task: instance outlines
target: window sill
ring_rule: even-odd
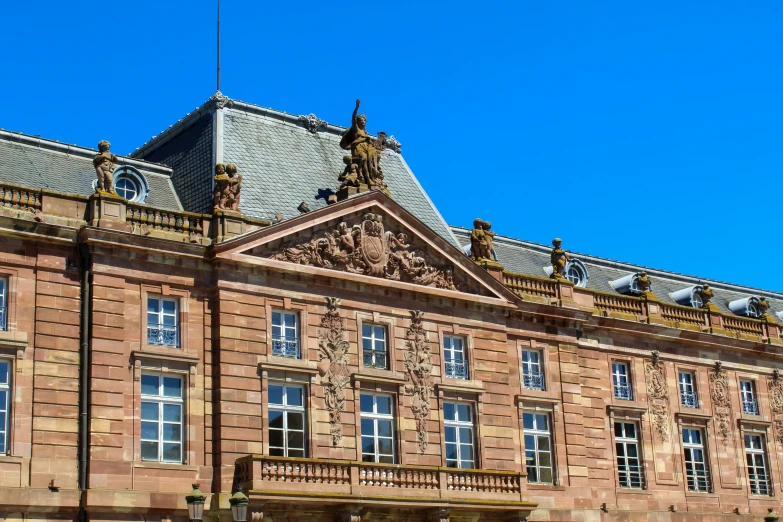
[[[195,466],[176,463],[165,463],[150,461],[133,461],[133,468],[154,469],[176,470],[183,471],[192,471],[196,472],[199,470],[199,466]]]
[[[691,497],[703,499],[709,498],[713,498],[717,499],[720,498],[720,495],[712,492],[699,492],[686,490],[685,495],[687,497]]]
[[[630,488],[616,487],[616,494],[647,495],[653,495],[653,491],[648,490],[644,488]]]
[[[22,464],[24,457],[19,456],[15,456],[4,454],[0,454],[0,463],[9,463]]]
[[[259,369],[263,371],[290,371],[310,374],[315,375],[319,373],[317,364],[311,361],[277,356],[267,356],[266,360],[262,361],[258,364]]]
[[[23,350],[28,346],[28,337],[27,332],[0,330],[0,349]]]
[[[143,359],[165,361],[170,361],[190,364],[191,365],[196,365],[199,361],[199,356],[188,355],[178,348],[170,348],[146,347],[140,350],[135,350],[131,352],[132,359]]]
[[[566,487],[562,485],[547,484],[537,483],[528,483],[525,489],[532,491],[565,491]]]

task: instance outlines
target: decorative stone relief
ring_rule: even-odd
[[[412,396],[412,402],[411,409],[416,422],[418,445],[421,453],[425,452],[428,444],[427,437],[427,422],[430,411],[430,399],[433,393],[433,382],[431,376],[433,367],[431,350],[422,323],[423,311],[411,311],[411,325],[406,333],[406,347],[404,364],[408,382],[405,386],[405,393]]]
[[[669,434],[669,396],[666,376],[665,365],[659,360],[659,351],[652,351],[652,361],[645,364],[645,370],[648,398],[652,425],[654,430],[658,433],[663,441],[667,441]]]
[[[364,215],[360,222],[352,225],[342,221],[333,231],[283,244],[279,249],[268,256],[272,259],[354,273],[363,274],[390,280],[407,282],[424,286],[453,290],[462,290],[461,286],[454,281],[452,266],[437,267],[422,250],[412,248],[405,233],[385,231],[382,215],[370,213]]]
[[[312,133],[316,133],[318,131],[327,127],[327,123],[316,116],[316,115],[312,113],[306,116],[299,116],[298,120],[303,127],[307,130]]]
[[[216,91],[210,98],[214,103],[217,109],[222,109],[226,107],[230,107],[233,105],[233,101],[229,98],[221,93],[220,91]]]
[[[715,364],[715,371],[709,375],[710,392],[714,410],[716,429],[723,442],[728,442],[731,432],[730,425],[731,409],[728,380],[722,368],[722,363],[718,360]]]
[[[770,402],[770,408],[772,411],[775,438],[779,443],[783,444],[783,379],[780,378],[780,371],[774,368],[773,377],[768,383]]]
[[[340,445],[342,437],[342,429],[341,414],[345,408],[345,390],[350,380],[348,365],[349,361],[348,354],[349,343],[345,338],[345,329],[342,317],[338,313],[339,299],[326,297],[327,311],[321,319],[319,337],[319,371],[324,392],[326,406],[329,413],[330,431],[334,448]]]
[[[386,141],[386,147],[392,150],[397,153],[401,153],[401,144],[392,134]]]
[[[94,156],[93,160],[93,164],[96,171],[98,182],[97,180],[96,192],[100,192],[116,194],[113,184],[113,174],[118,158],[110,152],[111,143],[106,140],[101,140],[98,144],[99,153]]]

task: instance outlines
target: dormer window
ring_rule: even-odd
[[[143,203],[146,199],[149,189],[147,181],[141,173],[133,167],[125,166],[119,166],[114,173],[114,189],[119,196],[130,202],[138,202]]]
[[[754,296],[751,296],[735,300],[728,303],[729,310],[734,314],[753,318],[758,318],[765,312],[768,305],[764,299],[763,303],[760,298]]]
[[[640,272],[629,274],[618,279],[609,282],[613,289],[619,293],[626,295],[639,295],[646,291],[652,291],[652,283],[649,277],[645,271],[640,271]]]
[[[704,299],[702,293],[702,285],[693,285],[671,293],[669,295],[675,302],[683,306],[689,306],[695,308],[702,308],[704,305]]]
[[[587,268],[581,261],[575,259],[571,259],[566,263],[565,274],[566,279],[575,285],[575,286],[584,288],[586,286],[589,276]],[[552,276],[553,269],[551,265],[543,267],[543,271],[549,276]]]

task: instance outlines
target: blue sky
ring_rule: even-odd
[[[497,233],[543,243],[559,235],[568,250],[783,292],[783,270],[775,266],[781,254],[783,171],[783,5],[779,2],[369,2],[353,5],[331,2],[273,2],[222,0],[222,91],[230,97],[297,114],[313,113],[334,124],[348,125],[354,100],[359,96],[371,131],[383,130],[401,140],[404,156],[449,224],[468,226],[476,216],[491,221]],[[116,153],[126,154],[202,103],[215,91],[215,1],[117,1],[111,2],[13,2],[3,7],[5,23],[0,39],[4,54],[0,85],[0,127],[90,147],[107,137]]]

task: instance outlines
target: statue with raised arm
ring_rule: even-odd
[[[553,279],[565,280],[565,271],[569,258],[565,250],[561,248],[562,242],[561,238],[556,238],[551,242],[554,248],[551,252],[551,263],[553,270],[551,276]]]
[[[99,153],[94,156],[93,162],[96,172],[98,180],[96,192],[103,192],[116,193],[113,186],[113,172],[118,158],[110,152],[111,143],[106,140],[101,140],[98,145]]]
[[[359,183],[365,184],[371,189],[386,190],[380,165],[381,152],[385,149],[385,133],[381,132],[378,139],[374,139],[366,130],[367,117],[363,114],[358,114],[361,100],[357,99],[352,118],[351,127],[343,133],[340,143],[340,147],[351,152],[351,163],[356,165],[355,171],[350,164],[343,174],[342,182],[349,177],[351,172],[356,172]]]

